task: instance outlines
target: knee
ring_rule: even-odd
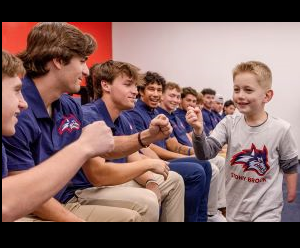
[[[158,222],[159,218],[159,205],[157,197],[155,193],[149,190],[145,190],[145,191],[141,199],[144,205],[144,210],[142,215],[143,219],[143,221],[148,222]]]
[[[167,180],[169,180],[172,185],[174,185],[174,188],[180,188],[184,189],[185,185],[184,187],[184,182],[182,176],[175,172],[171,171],[170,170]]]
[[[128,218],[127,216],[128,222],[142,222],[142,217],[138,212],[131,210],[128,214]]]

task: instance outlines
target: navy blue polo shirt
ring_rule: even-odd
[[[182,109],[178,108],[177,109],[174,113],[181,121],[185,128],[187,133],[191,133],[193,130],[192,128],[186,120],[186,117],[187,111],[186,111]]]
[[[35,85],[31,79],[26,76],[23,81],[23,87],[22,92],[24,97],[28,104],[29,108],[21,113],[16,128],[16,134],[12,137],[6,138],[2,138],[7,154],[9,171],[20,171],[27,170],[41,163],[69,144],[78,139],[81,134],[83,121],[81,107],[69,96],[65,94],[52,104],[52,118],[49,116],[44,103]],[[62,194],[66,188],[64,188],[54,197],[58,200],[62,202],[64,201]],[[61,166],[65,166],[63,163]]]
[[[215,117],[218,122],[219,123],[223,118],[224,117],[217,112],[213,110],[212,112],[215,116]]]
[[[188,138],[186,130],[183,124],[179,118],[173,113],[170,114],[170,113],[160,107],[157,109],[160,114],[163,114],[167,116],[173,128],[173,134],[176,138],[179,143],[186,146],[192,147],[192,144]]]
[[[84,121],[84,125],[87,125],[97,121],[104,121],[108,127],[110,127],[112,131],[114,136],[119,136],[130,135],[135,133],[134,128],[129,122],[126,117],[121,114],[114,122],[112,120],[105,104],[101,99],[83,106],[82,107]],[[74,196],[76,190],[88,188],[93,186],[89,181],[81,168],[79,171],[71,181],[68,186],[65,192],[65,198],[70,199]],[[124,158],[118,159],[108,161],[108,162],[121,163],[126,163],[128,158]]]
[[[3,146],[3,142],[2,145],[2,178],[6,177],[8,175],[7,162],[7,157],[5,147]]]
[[[202,111],[203,118],[204,124],[204,130],[207,136],[209,136],[210,132],[215,128],[219,121],[218,120],[218,119],[212,111],[209,111],[203,108]]]
[[[159,113],[157,109],[152,109],[142,101],[139,99],[136,103],[135,107],[133,110],[127,111],[125,112],[130,115],[132,120],[134,121],[135,127],[137,130],[139,132],[143,131],[149,128],[151,122],[155,117],[159,115]],[[166,138],[165,140],[159,141],[155,143],[157,145],[164,149],[167,149],[166,142]],[[173,133],[170,137],[174,137]]]

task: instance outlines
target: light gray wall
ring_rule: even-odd
[[[273,73],[273,87],[275,94],[274,98],[267,106],[267,110],[273,115],[285,119],[291,123],[300,154],[300,23],[165,23],[113,22],[113,59],[130,62],[140,67],[143,71],[150,70],[160,72],[167,80],[176,82],[183,86],[191,86],[199,90],[205,87],[210,87],[215,89],[227,99],[231,98],[232,92],[232,80],[231,71],[237,63],[250,60],[258,60],[266,63],[271,69]]]

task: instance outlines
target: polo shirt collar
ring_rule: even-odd
[[[95,101],[95,104],[99,113],[103,118],[103,120],[106,124],[106,125],[112,129],[115,129],[116,127],[116,125],[119,121],[120,116],[115,120],[115,124],[113,121],[110,115],[105,103],[102,99],[99,99]]]
[[[35,116],[39,119],[50,118],[45,105],[39,92],[35,84],[32,79],[27,76],[23,79],[23,84],[22,91],[24,95],[24,97],[27,102],[29,107],[33,112]],[[56,112],[60,112],[61,108],[62,109],[60,100],[56,100],[52,105],[54,111]]]

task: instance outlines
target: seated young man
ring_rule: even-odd
[[[183,178],[186,186],[185,197],[185,217],[186,221],[207,221],[207,202],[211,177],[211,166],[209,162],[205,161],[200,161],[192,157],[188,157],[189,152],[191,151],[190,147],[179,145],[175,138],[171,137],[172,138],[165,139],[150,145],[150,148],[162,159],[170,161],[170,169],[180,174]],[[141,97],[137,102],[134,109],[128,112],[133,120],[138,131],[141,131],[147,129],[151,122],[151,120],[159,115],[157,108],[160,102],[166,84],[165,79],[158,74],[157,73],[147,72],[143,77],[139,90]]]
[[[112,133],[103,122],[98,122],[90,125],[84,129],[82,134],[78,140],[65,148],[38,166],[24,173],[7,178],[8,174],[6,151],[2,143],[2,221],[13,221],[31,212],[37,207],[49,199],[63,187],[67,182],[76,172],[85,161],[91,157],[105,153],[113,149],[113,140]],[[17,121],[16,117],[24,110],[28,107],[21,92],[22,83],[18,75],[25,72],[22,62],[16,57],[2,50],[2,135],[7,137],[14,135]],[[106,144],[101,144],[100,139],[108,140]],[[99,138],[91,140],[93,137]],[[61,166],[61,163],[66,166]],[[44,180],[48,178],[51,180]],[[35,188],[35,190],[30,189]]]
[[[93,85],[95,94],[95,102],[86,105],[82,107],[84,116],[85,123],[88,124],[98,120],[104,120],[116,136],[130,135],[134,133],[134,127],[127,121],[126,117],[122,116],[122,111],[134,108],[134,103],[137,93],[137,89],[138,69],[133,65],[126,63],[114,61],[108,61],[101,64],[96,64],[92,67],[87,81],[89,85]],[[157,197],[156,205],[161,205],[161,221],[180,222],[184,221],[184,184],[181,176],[174,172],[170,172],[168,177],[165,181],[162,176],[149,172],[144,174],[125,184],[119,185],[113,189],[117,192],[123,192],[126,188],[130,194],[123,195],[121,200],[125,201],[126,199],[137,198],[136,201],[148,194],[152,191],[153,195]],[[121,166],[127,167],[130,162],[142,166],[146,163],[152,163],[163,162],[162,160],[152,159],[144,159],[138,151],[128,156],[120,159],[109,161],[119,164],[125,164]],[[86,177],[90,182],[97,181],[98,174],[92,172],[93,168],[88,169],[85,167],[84,172]],[[90,188],[88,197],[91,198]],[[112,191],[112,187],[108,190]]]
[[[218,156],[212,160],[210,160],[212,168],[212,177],[210,185],[210,191],[208,201],[208,222],[222,222],[227,220],[222,216],[220,211],[218,211],[218,208],[226,208],[225,187],[225,159]],[[183,145],[190,147],[192,150],[192,144],[188,136],[187,131],[184,125],[176,114],[174,114],[176,107],[180,104],[181,89],[179,85],[175,83],[170,82],[166,84],[166,88],[163,95],[160,107],[158,109],[159,113],[166,115],[168,117],[173,128],[173,133],[178,142]],[[192,103],[189,105],[192,106],[196,104]],[[193,99],[194,95],[190,98]]]

